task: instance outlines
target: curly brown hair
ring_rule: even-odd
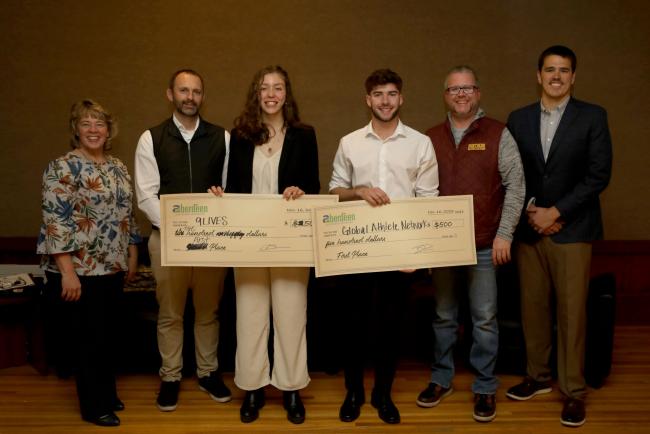
[[[372,72],[367,78],[365,82],[365,86],[367,94],[370,95],[371,91],[376,87],[388,84],[394,84],[401,93],[402,89],[402,84],[403,86],[402,78],[395,72],[389,69],[379,69]]]
[[[235,119],[233,132],[243,138],[252,142],[253,144],[258,145],[268,142],[270,135],[269,129],[262,121],[262,110],[260,104],[260,90],[265,74],[277,73],[282,76],[285,83],[286,97],[282,110],[284,121],[284,126],[295,127],[301,125],[297,103],[294,98],[288,73],[279,65],[272,65],[263,68],[256,72],[254,76],[248,91],[244,108],[241,114]]]

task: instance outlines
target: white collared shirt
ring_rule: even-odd
[[[333,171],[329,186],[330,191],[335,188],[379,187],[393,199],[438,195],[438,173],[437,162],[433,146],[428,136],[420,133],[399,121],[394,133],[386,139],[381,139],[373,130],[372,123],[343,137],[340,142],[333,164]]]
[[[150,130],[146,130],[140,137],[137,146],[135,156],[135,190],[139,209],[141,209],[154,227],[160,227],[160,201],[158,195],[160,187],[160,176],[158,167],[153,148],[153,141]],[[172,117],[174,123],[178,128],[183,138],[189,146],[192,138],[199,126],[200,119],[198,119],[193,129],[189,130],[184,128],[174,115]],[[226,153],[222,175],[222,185],[224,189],[226,185],[230,135],[227,129],[224,133],[225,139]]]
[[[173,123],[175,124],[182,136],[186,143],[190,144],[192,138],[198,128],[199,122],[199,118],[197,117],[195,124],[192,129],[186,129],[180,121],[176,118],[175,113],[172,116]]]

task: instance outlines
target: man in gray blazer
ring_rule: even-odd
[[[518,145],[524,167],[526,182],[526,206],[515,237],[517,241],[516,256],[520,276],[522,319],[527,355],[527,376],[522,383],[510,388],[506,395],[513,400],[527,400],[538,394],[551,392],[549,362],[552,343],[553,298],[556,304],[557,326],[558,381],[560,390],[566,397],[561,417],[562,425],[575,427],[584,424],[586,387],[584,376],[586,305],[591,256],[591,242],[603,236],[599,195],[608,185],[611,173],[612,149],[606,111],[601,107],[574,99],[570,94],[575,80],[576,57],[573,51],[563,46],[551,46],[539,56],[537,76],[542,91],[541,100],[511,113],[507,125]]]

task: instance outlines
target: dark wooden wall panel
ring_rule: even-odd
[[[529,0],[467,0],[463,2],[420,0],[195,0],[188,2],[164,0],[115,0],[104,2],[37,0],[3,0],[0,16],[0,39],[3,43],[0,76],[0,180],[3,201],[0,211],[0,237],[36,236],[40,220],[40,182],[48,161],[68,151],[68,112],[72,103],[82,98],[96,98],[117,116],[121,127],[112,151],[132,169],[135,147],[140,134],[171,114],[164,92],[170,73],[182,67],[193,67],[204,75],[206,88],[204,118],[229,128],[243,107],[247,87],[254,72],[267,64],[281,64],[289,71],[304,121],[315,126],[319,145],[320,177],[324,192],[332,172],[332,160],[340,138],[369,121],[362,82],[376,68],[391,67],[404,77],[402,119],[420,132],[443,120],[442,84],[446,71],[456,64],[474,65],[481,79],[483,109],[491,116],[504,121],[510,111],[537,100],[536,61],[541,50],[558,42],[572,47],[578,56],[575,96],[607,108],[614,146],[613,180],[603,195],[603,213],[608,238],[627,240],[650,239],[649,182],[644,182],[650,162],[650,147],[646,145],[650,132],[650,86],[646,85],[650,74],[650,2],[643,0],[574,0],[552,4]],[[139,213],[142,228],[148,232],[145,218]]]

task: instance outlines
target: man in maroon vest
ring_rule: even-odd
[[[523,206],[525,187],[522,164],[516,143],[503,123],[487,117],[479,106],[481,93],[476,73],[469,66],[459,66],[450,70],[445,81],[444,100],[448,110],[447,121],[426,131],[435,149],[439,167],[440,196],[473,194],[475,235],[477,254],[477,265],[433,269],[435,289],[436,313],[433,325],[435,337],[434,359],[430,383],[419,395],[416,402],[420,407],[433,407],[453,391],[451,383],[454,373],[453,348],[456,342],[458,323],[458,307],[461,291],[467,291],[473,327],[472,331],[473,341],[470,353],[470,361],[477,374],[471,390],[475,393],[473,418],[480,422],[489,422],[496,417],[495,395],[498,383],[494,374],[498,345],[496,266],[509,262],[511,258],[511,242]]]

